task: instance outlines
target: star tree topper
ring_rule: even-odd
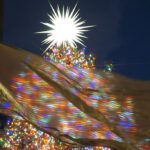
[[[94,26],[85,26],[85,21],[80,19],[79,14],[79,10],[76,11],[77,4],[75,6],[71,12],[69,7],[65,10],[63,6],[62,13],[58,5],[57,10],[55,10],[50,4],[52,11],[52,15],[48,14],[50,20],[51,21],[47,23],[41,22],[44,25],[48,27],[48,30],[39,32],[37,33],[42,33],[47,34],[47,38],[41,42],[44,44],[48,44],[48,46],[44,52],[45,53],[48,49],[53,47],[56,46],[62,46],[64,47],[68,45],[72,47],[76,47],[77,46],[76,43],[78,43],[84,46],[82,38],[88,38],[83,33],[89,30],[87,29]]]

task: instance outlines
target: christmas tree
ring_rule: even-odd
[[[61,150],[79,148],[85,149],[90,148],[82,145],[77,144],[73,146],[72,144],[68,144],[65,142],[61,142],[63,141],[58,139],[60,137],[54,138],[54,133],[53,136],[51,136],[43,131],[35,127],[26,120],[21,117],[14,116],[12,122],[8,121],[6,126],[5,129],[5,134],[3,134],[3,138],[1,140],[0,138],[3,148],[14,149],[43,149],[41,150],[48,149]],[[72,12],[69,13],[69,9],[67,8],[66,14],[63,14],[67,17],[62,21],[68,22],[69,28],[64,26],[67,29],[62,29],[62,31],[70,28],[70,32],[74,29],[74,33],[76,29],[77,30],[74,36],[77,36],[70,40],[71,36],[67,37],[66,33],[60,33],[59,33],[58,37],[62,34],[66,35],[67,40],[64,40],[64,37],[62,37],[61,41],[57,41],[50,46],[48,46],[48,47],[44,53],[44,57],[46,60],[56,64],[61,64],[67,67],[67,68],[94,69],[95,67],[95,56],[94,58],[91,54],[86,56],[85,52],[85,48],[79,51],[76,45],[76,43],[72,40],[74,40],[82,45],[83,45],[80,41],[79,37],[85,37],[82,35],[86,28],[91,27],[89,26],[80,27],[79,25],[84,23],[82,22],[77,22],[77,19],[78,13],[75,13],[75,11],[76,5]],[[17,83],[26,78],[26,80],[30,80],[35,75],[30,72],[27,74],[21,73],[19,78],[14,79],[14,83]],[[109,150],[110,150],[110,148],[102,146],[92,146],[91,148],[102,150],[104,149]],[[28,84],[28,87],[40,82],[40,78],[35,79],[37,80],[33,79],[31,83]],[[7,107],[7,111],[9,106],[10,107],[9,101],[7,102],[8,101],[4,102],[3,107]],[[28,99],[31,97],[24,97],[24,93],[23,92],[20,96],[24,99]],[[21,83],[18,88],[18,85],[14,85],[12,86],[17,88],[15,89],[21,88]],[[38,95],[36,93],[35,97],[38,99]],[[29,89],[26,89],[24,86],[24,92]],[[57,13],[59,13],[59,8],[58,6]],[[55,92],[52,87],[51,91]],[[54,14],[56,13],[52,7]],[[61,20],[58,25],[60,25],[62,20]],[[46,87],[45,91],[47,91],[48,90]],[[76,17],[76,20],[72,19]],[[73,26],[70,24],[74,23]],[[57,20],[59,18],[54,18]],[[12,105],[11,108],[13,107]],[[74,109],[76,108],[71,108]]]
[[[48,37],[44,42],[50,45],[48,47],[44,52],[44,56],[50,63],[44,62],[41,58],[30,53],[24,52],[13,51],[15,55],[11,56],[12,49],[2,45],[2,53],[0,61],[5,65],[0,66],[0,71],[6,74],[1,77],[4,84],[0,86],[2,97],[1,104],[2,110],[12,116],[13,112],[24,118],[18,118],[14,117],[13,121],[8,123],[2,138],[0,138],[0,143],[4,148],[17,149],[61,149],[97,149],[102,150],[111,149],[106,146],[122,149],[128,149],[130,150],[137,149],[141,133],[137,131],[136,116],[133,110],[134,106],[133,102],[138,103],[133,99],[136,98],[129,95],[133,92],[126,93],[126,90],[131,88],[134,92],[132,85],[123,83],[127,86],[122,91],[121,86],[113,87],[121,83],[116,81],[127,81],[119,77],[115,77],[110,74],[96,73],[87,69],[94,68],[92,56],[88,56],[84,55],[83,51],[77,50],[78,49],[75,42],[82,44],[80,37],[84,37],[83,33],[87,27],[81,26],[83,22],[78,22],[78,12],[75,14],[75,7],[71,13],[68,8],[65,15],[64,10],[61,17],[59,6],[57,12],[52,8],[54,14],[50,17],[53,23],[55,24],[43,23],[44,24],[52,29],[41,33],[47,33]],[[5,73],[6,71],[5,67],[9,67],[18,69],[14,70],[9,69],[9,73]],[[62,27],[66,21],[68,22],[66,30]],[[1,58],[9,57],[9,62]],[[111,71],[111,66],[107,66],[107,70]],[[146,133],[143,137],[147,137]],[[56,28],[60,30],[55,30]],[[86,147],[87,145],[91,147]]]

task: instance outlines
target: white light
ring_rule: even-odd
[[[47,38],[43,41],[43,44],[48,44],[48,46],[46,50],[43,52],[45,52],[50,48],[51,48],[56,45],[57,46],[63,46],[63,47],[68,45],[72,47],[76,47],[76,43],[79,43],[84,46],[83,41],[81,38],[86,38],[86,36],[84,36],[84,32],[89,31],[86,29],[93,26],[83,26],[84,23],[85,25],[85,21],[81,21],[81,18],[79,18],[79,10],[76,11],[76,4],[72,11],[71,12],[68,6],[66,10],[64,10],[64,6],[62,12],[60,10],[59,5],[56,12],[52,6],[51,5],[52,10],[52,14],[50,15],[48,14],[50,21],[49,23],[45,23],[41,22],[41,23],[49,28],[47,31],[42,31],[37,33],[42,33],[47,34]]]

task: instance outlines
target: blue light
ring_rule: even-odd
[[[10,102],[5,102],[3,106],[4,106],[5,109],[7,109],[11,106]]]
[[[82,125],[77,125],[76,128],[81,130],[82,129],[85,127]]]
[[[123,121],[123,119],[120,123],[120,125],[128,129],[132,127],[132,124],[130,122],[126,121]]]
[[[13,131],[10,130],[8,133],[10,136],[13,135]]]

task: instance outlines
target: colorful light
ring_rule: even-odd
[[[77,68],[94,69],[95,67],[95,57],[90,54],[91,55],[86,55],[83,50],[79,50],[76,48],[70,47],[70,46],[62,48],[63,47],[58,47],[54,46],[54,47],[48,50],[47,51],[44,55],[45,60],[46,60],[53,63],[61,64],[69,68],[77,67]]]

